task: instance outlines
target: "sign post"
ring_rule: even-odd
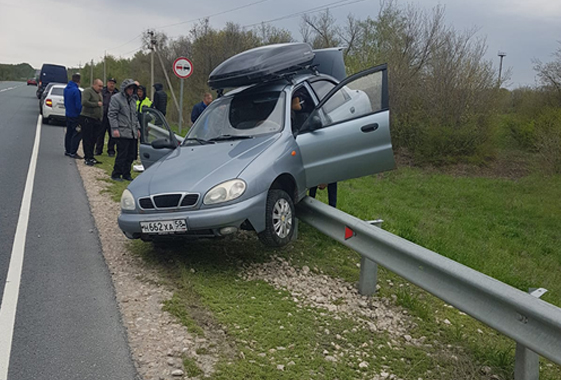
[[[191,62],[188,58],[183,57],[179,57],[174,61],[173,65],[173,69],[174,73],[180,80],[180,100],[179,105],[180,103],[179,112],[179,132],[181,135],[182,127],[182,121],[183,101],[183,97],[184,79],[185,79],[192,75],[193,70],[193,66]]]

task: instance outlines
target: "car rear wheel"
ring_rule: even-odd
[[[263,244],[272,247],[282,247],[286,245],[291,241],[294,234],[295,222],[295,210],[293,202],[291,198],[284,190],[276,189],[271,189],[268,194],[266,206],[266,229],[258,234],[259,238]]]
[[[50,118],[46,117],[43,117],[42,121],[44,125],[45,124],[49,124],[50,122]]]

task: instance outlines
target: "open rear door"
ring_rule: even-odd
[[[387,66],[381,65],[348,77],[337,85],[322,99],[304,125],[296,140],[301,151],[306,177],[306,186],[311,187],[323,183],[329,183],[373,174],[395,168],[389,125],[389,112]]]

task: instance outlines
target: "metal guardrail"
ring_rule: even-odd
[[[362,264],[369,264],[374,271],[377,263],[384,267],[514,340],[518,343],[516,356],[515,379],[535,379],[538,368],[536,353],[556,363],[561,365],[561,309],[495,279],[413,243],[309,197],[296,204],[298,218],[327,235],[358,252],[363,258]],[[368,282],[361,278],[361,285],[368,287]]]

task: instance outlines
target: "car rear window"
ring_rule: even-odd
[[[56,87],[54,89],[53,87],[50,93],[52,95],[59,96],[63,96],[64,88]]]

